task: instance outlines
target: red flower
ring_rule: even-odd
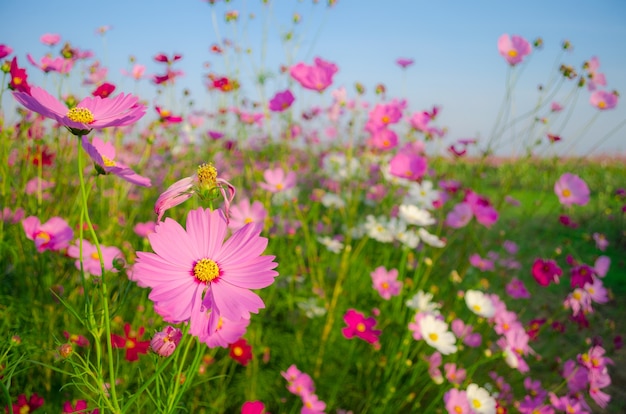
[[[116,89],[115,85],[108,83],[103,83],[103,84],[97,87],[92,93],[93,96],[98,96],[102,98],[106,98],[110,96],[114,91]]]
[[[240,338],[229,346],[230,350],[229,356],[233,359],[238,362],[244,366],[246,366],[253,356],[251,352],[252,348],[247,342],[244,338]]]
[[[29,413],[41,407],[44,403],[44,399],[35,393],[33,393],[28,401],[24,393],[18,396],[17,403],[12,405],[12,409],[14,413]],[[6,412],[9,412],[8,406],[5,408]]]
[[[27,81],[27,74],[25,69],[17,67],[17,59],[18,58],[14,57],[11,62],[10,69],[11,80],[9,84],[9,88],[15,91],[22,92],[30,94],[30,87]]]
[[[113,334],[111,334],[111,339],[113,347],[118,348],[126,348],[126,352],[125,357],[127,361],[138,361],[138,353],[147,354],[150,345],[150,341],[139,341],[139,338],[143,335],[145,330],[144,327],[140,327],[137,332],[133,332],[129,323],[126,323],[124,327],[125,337]]]
[[[532,274],[536,281],[542,286],[548,286],[553,280],[556,284],[559,279],[558,279],[562,274],[562,270],[554,260],[548,260],[536,259],[532,267]]]

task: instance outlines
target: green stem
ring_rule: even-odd
[[[79,148],[78,155],[78,171],[81,189],[82,209],[83,214],[98,254],[101,270],[101,277],[100,284],[102,299],[103,313],[102,317],[104,324],[105,330],[109,369],[109,391],[115,412],[120,412],[116,393],[115,380],[115,370],[111,337],[111,331],[110,316],[108,300],[108,292],[106,283],[104,263],[102,253],[97,236],[89,215],[87,193],[83,171],[84,170],[83,159],[83,154]],[[101,355],[100,344],[100,333],[98,332],[95,343],[97,355]],[[81,269],[83,264],[82,249],[82,244],[83,240],[81,237],[80,242],[80,255]],[[94,313],[90,306],[90,316]],[[91,329],[96,328],[92,324]],[[82,271],[84,280],[84,269]],[[106,393],[106,390],[101,391]]]

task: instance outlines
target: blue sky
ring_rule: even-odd
[[[359,81],[371,92],[378,83],[386,84],[388,98],[407,98],[411,111],[424,110],[438,104],[442,109],[437,125],[449,127],[447,142],[470,137],[487,138],[504,95],[507,65],[497,52],[496,41],[502,33],[517,34],[530,40],[541,36],[545,45],[542,51],[534,51],[519,79],[515,95],[515,111],[520,114],[533,107],[537,97],[537,85],[546,82],[564,39],[570,40],[574,48],[557,62],[573,65],[579,72],[582,62],[596,55],[608,82],[607,89],[626,94],[626,56],[623,52],[626,39],[626,1],[616,0],[588,3],[561,0],[512,2],[450,0],[446,1],[399,0],[390,1],[341,0],[331,9],[322,1],[270,0],[270,5],[263,5],[261,0],[236,0],[211,6],[200,0],[141,0],[77,1],[2,0],[0,13],[4,18],[0,30],[0,42],[11,46],[21,65],[28,68],[31,84],[50,85],[25,59],[28,52],[38,59],[50,50],[38,41],[43,33],[56,33],[77,48],[92,50],[109,70],[110,81],[118,86],[118,91],[136,92],[150,100],[155,90],[146,79],[138,87],[120,75],[120,69],[130,69],[128,59],[131,54],[152,74],[163,71],[151,58],[158,53],[181,53],[184,57],[175,67],[186,72],[176,90],[188,88],[197,105],[212,105],[202,79],[210,71],[227,74],[223,58],[210,53],[209,48],[219,37],[231,39],[252,53],[229,56],[228,72],[240,69],[243,91],[255,97],[250,67],[262,67],[275,73],[281,65],[302,61],[310,63],[317,55],[340,66],[333,86],[346,86],[352,96],[354,82]],[[597,148],[599,139],[626,118],[626,106],[621,101],[615,110],[600,114],[589,132],[580,137],[575,149],[576,153],[626,151],[626,126]],[[589,92],[582,90],[574,113],[565,129],[559,131],[565,140],[576,135],[596,112],[588,103]],[[321,102],[315,93],[297,88],[293,90],[300,107]],[[267,83],[267,94],[285,89],[288,78],[277,76]],[[399,57],[413,58],[416,63],[403,72],[394,62]],[[224,12],[237,9],[240,16],[238,24],[225,24]],[[12,98],[5,93],[2,106],[8,118],[12,115]],[[294,27],[294,39],[286,47],[281,37]],[[103,37],[96,34],[96,28],[108,24],[113,28]],[[298,25],[292,25],[294,11],[303,18]],[[73,90],[87,94],[89,89]],[[81,88],[78,81],[72,88]]]

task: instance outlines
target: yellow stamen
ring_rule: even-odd
[[[20,85],[22,82],[22,78],[18,77],[14,77],[13,79],[13,83],[16,85]]]
[[[72,121],[87,124],[94,122],[94,117],[92,112],[86,108],[82,108],[77,107],[70,109],[66,116]]]
[[[207,188],[213,188],[217,186],[217,171],[213,165],[205,163],[199,166],[197,170],[197,174],[200,185]]]
[[[513,58],[516,57],[517,57],[518,53],[516,50],[512,49],[513,50],[508,51],[508,55]]]
[[[203,282],[210,282],[219,276],[220,270],[216,262],[210,259],[203,258],[197,262],[194,266],[193,271],[195,277],[199,280]]]
[[[436,342],[438,339],[438,335],[435,333],[431,333],[427,336],[434,342]]]
[[[565,197],[567,197],[571,196],[571,191],[569,189],[565,189],[562,191],[562,195]]]
[[[477,409],[481,407],[482,406],[479,400],[477,399],[473,399],[472,402],[473,407]]]
[[[105,167],[112,167],[116,165],[115,161],[112,160],[107,157],[103,156],[101,156],[102,159]]]
[[[95,260],[99,260],[99,256],[97,252],[93,252],[90,256],[91,258]]]
[[[381,119],[384,124],[386,124],[390,122],[390,120],[389,116],[386,115],[381,118],[383,119]]]
[[[253,219],[249,217],[247,217],[244,221],[245,225],[246,224],[253,222]]]
[[[41,240],[45,243],[47,243],[49,242],[51,238],[49,234],[46,232],[42,231],[38,233],[37,233],[35,237],[36,239]]]
[[[126,348],[131,349],[135,347],[135,345],[134,341],[133,341],[129,339],[129,340],[126,341]]]
[[[364,332],[366,329],[365,325],[362,323],[358,323],[356,327],[356,330],[359,332]]]
[[[240,347],[234,347],[233,350],[233,354],[238,357],[243,355],[243,349]]]
[[[598,108],[603,109],[607,106],[606,102],[602,101],[601,100],[598,104]]]

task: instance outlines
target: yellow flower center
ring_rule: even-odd
[[[476,312],[480,312],[481,310],[481,309],[480,305],[476,304],[474,305],[473,306],[473,310]]]
[[[20,85],[22,82],[22,78],[18,77],[14,77],[13,79],[13,83],[16,85]]]
[[[131,349],[135,347],[135,342],[129,339],[126,342],[126,348]]]
[[[95,260],[99,260],[99,256],[97,252],[93,252],[90,256],[91,258]]]
[[[44,243],[48,243],[49,242],[51,238],[49,234],[46,232],[42,231],[36,234],[36,239],[43,241]]]
[[[598,107],[601,109],[604,109],[607,105],[605,101],[601,101],[598,103]]]
[[[242,356],[243,354],[243,349],[240,347],[234,347],[233,350],[233,354],[238,357]]]
[[[481,402],[477,399],[473,399],[472,402],[473,407],[477,409],[478,409],[482,406]]]
[[[571,195],[571,191],[569,189],[565,189],[562,191],[562,195],[565,197],[569,197]]]
[[[216,187],[217,183],[217,171],[213,165],[205,163],[199,166],[197,170],[197,174],[200,185],[207,188],[211,188]]]
[[[463,409],[459,406],[458,405],[454,407],[454,411],[458,414],[461,414],[463,411]]]
[[[219,331],[223,326],[223,318],[220,316],[218,319],[218,321],[216,331]]]
[[[86,108],[82,108],[76,107],[71,109],[70,109],[66,116],[72,121],[80,123],[89,124],[94,122],[94,117],[92,112]]]
[[[390,120],[389,116],[386,115],[382,117],[382,121],[385,125],[386,124],[390,122]]]
[[[356,327],[356,330],[359,332],[364,332],[366,329],[365,325],[362,323],[358,323]]]
[[[516,50],[512,49],[513,50],[508,51],[508,55],[511,57],[517,57],[518,53]]]
[[[253,219],[249,217],[247,217],[244,221],[245,225],[246,224],[253,222]]]
[[[381,285],[382,289],[386,290],[389,289],[389,283],[387,282],[383,282]]]
[[[283,189],[284,187],[282,183],[278,183],[277,185],[276,183],[275,189],[279,191]]]
[[[210,259],[203,258],[197,262],[194,266],[193,271],[195,277],[199,280],[203,282],[210,282],[219,276],[220,270],[216,262]]]
[[[107,157],[103,156],[101,156],[102,160],[103,160],[104,166],[108,167],[112,167],[116,165],[115,161],[112,160]]]
[[[438,339],[438,335],[435,333],[432,333],[428,334],[428,337],[434,342],[436,342]]]
[[[574,299],[578,300],[579,302],[582,296],[580,292],[579,291],[575,291],[573,294]]]

